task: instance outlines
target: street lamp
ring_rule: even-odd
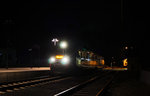
[[[61,41],[60,44],[60,48],[63,49],[63,54],[65,54],[65,50],[68,46],[67,42],[65,41]]]
[[[61,43],[60,41],[60,48],[65,49],[69,46],[68,45],[66,41],[62,41]]]
[[[127,50],[128,48],[126,45],[125,49]]]

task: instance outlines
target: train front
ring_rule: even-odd
[[[55,72],[53,71],[62,72],[68,69],[69,67],[70,61],[70,57],[66,55],[54,55],[56,56],[51,56],[48,61],[49,61],[51,71],[52,71]]]

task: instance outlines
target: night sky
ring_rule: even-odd
[[[32,1],[28,2],[24,0],[19,2],[18,1],[0,2],[0,21],[1,25],[0,30],[1,42],[0,42],[2,46],[0,46],[5,48],[7,40],[9,40],[10,44],[20,52],[27,50],[34,47],[40,50],[42,56],[46,56],[52,51],[52,47],[51,40],[56,37],[59,39],[69,40],[70,48],[78,48],[85,47],[97,53],[106,57],[116,56],[119,52],[120,49],[124,46],[131,46],[135,48],[138,55],[139,56],[144,54],[139,51],[144,49],[146,45],[145,41],[146,41],[145,37],[147,17],[147,7],[144,2],[132,2],[129,0],[123,0],[123,7],[122,12],[123,18],[121,15],[121,0],[109,0],[111,1],[103,0],[94,1],[68,0],[52,0]]]

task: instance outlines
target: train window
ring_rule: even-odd
[[[78,56],[81,57],[81,51],[78,51]]]
[[[88,52],[86,55],[86,59],[90,58],[89,57]]]

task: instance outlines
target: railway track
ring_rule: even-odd
[[[62,80],[69,77],[65,76],[59,76],[53,77],[45,76],[43,77],[42,77],[30,80],[19,81],[15,82],[6,83],[0,84],[0,95],[3,94],[5,94],[7,92],[12,92],[17,90],[24,89],[28,87],[34,87],[35,86],[44,84],[58,80]]]
[[[96,76],[90,79],[79,84],[65,90],[54,95],[55,96],[100,96],[104,95],[107,90],[108,90],[109,86],[113,80],[116,74],[116,73],[113,72],[112,74],[112,72],[110,73],[111,72],[103,74],[100,76]]]
[[[103,89],[102,93],[104,93],[104,87],[107,83],[109,81],[111,80],[111,77],[113,77],[113,73],[112,72],[104,71],[102,72],[98,72],[95,74],[91,73],[91,72],[80,75],[76,75],[72,76],[72,75],[67,76],[69,75],[64,76],[64,75],[53,77],[49,78],[51,77],[39,78],[34,80],[30,80],[21,82],[14,82],[6,84],[0,85],[0,96],[31,96],[32,93],[32,96],[80,96],[99,96],[100,93],[101,95],[100,89]],[[95,92],[93,91],[94,89],[95,91]],[[105,80],[106,82],[104,82]],[[90,73],[92,74],[89,74]],[[101,86],[98,86],[99,85]]]

